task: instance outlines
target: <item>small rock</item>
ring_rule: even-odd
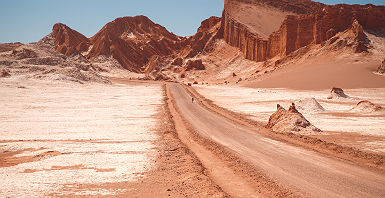
[[[194,69],[199,70],[205,70],[206,68],[203,64],[201,59],[197,59],[199,60],[189,60],[186,65],[186,71],[189,71]]]
[[[0,77],[7,77],[11,76],[9,72],[8,72],[4,69],[0,71]]]
[[[385,58],[384,60],[380,66],[378,68],[377,73],[384,74],[385,72]]]

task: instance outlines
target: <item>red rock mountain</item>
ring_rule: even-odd
[[[225,0],[225,8],[223,13],[222,26],[224,30],[224,38],[227,43],[240,49],[245,55],[247,59],[258,61],[263,61],[278,56],[282,57],[289,54],[302,47],[312,44],[319,44],[333,37],[336,33],[344,31],[350,28],[355,29],[358,36],[356,37],[358,41],[364,42],[363,29],[370,30],[377,30],[385,27],[385,6],[376,6],[368,4],[364,6],[358,5],[340,5],[328,6],[308,1],[294,1],[291,3],[271,3],[274,1],[268,1],[256,0],[252,1],[234,0]],[[279,9],[294,12],[288,14],[283,21],[279,29],[271,33],[267,38],[257,33],[258,31],[247,25],[247,21],[244,22],[237,20],[240,11],[234,11],[235,7],[240,2],[244,2],[251,5],[270,6],[278,7]],[[364,51],[362,50],[355,50],[358,52]],[[302,13],[310,13],[308,14],[300,14]]]
[[[167,56],[172,54],[182,48],[183,38],[177,36],[169,32],[163,27],[152,22],[151,20],[144,16],[137,16],[135,17],[127,17],[119,18],[107,24],[94,36],[90,39],[93,45],[91,50],[87,57],[90,58],[96,57],[100,55],[110,55],[120,62],[123,66],[132,71],[139,72],[143,69],[142,66],[146,64],[153,55]]]
[[[79,52],[87,50],[90,44],[90,40],[86,37],[80,33],[74,30],[63,24],[59,23],[58,23],[53,26],[52,34],[54,38],[55,46],[55,50],[67,56],[72,54],[75,52]]]
[[[140,73],[143,68],[142,68],[150,59],[154,55],[166,56],[174,54],[184,46],[187,38],[179,37],[169,32],[163,27],[153,22],[145,16],[137,16],[135,17],[127,17],[119,18],[107,24],[95,35],[89,39],[65,25],[59,23],[54,25],[53,32],[55,40],[55,50],[68,56],[76,52],[79,53],[90,50],[86,57],[91,59],[102,55],[111,56],[117,60],[122,66],[131,71]]]
[[[213,16],[203,21],[198,29],[197,33],[193,36],[188,39],[185,43],[186,45],[183,50],[183,51],[179,53],[182,58],[190,58],[194,57],[200,53],[204,52],[208,52],[212,50],[212,45],[215,39],[222,38],[223,38],[223,32],[218,30],[220,30],[221,18]]]
[[[88,59],[92,59],[101,55],[111,56],[117,60],[122,66],[131,71],[141,73],[148,72],[151,60],[166,61],[163,65],[172,64],[182,66],[190,59],[202,54],[212,52],[216,39],[222,39],[230,45],[240,49],[247,59],[259,62],[268,60],[275,57],[282,58],[303,47],[315,44],[320,44],[334,36],[339,32],[350,31],[357,43],[354,47],[354,52],[362,52],[367,50],[364,30],[371,31],[385,30],[385,6],[363,5],[338,5],[330,6],[306,0],[225,0],[222,18],[212,17],[202,22],[196,34],[190,37],[179,37],[169,32],[163,27],[153,22],[145,16],[127,17],[119,18],[105,25],[97,34],[90,38],[86,37],[63,24],[56,24],[53,29],[53,35],[55,39],[55,49],[67,56],[77,52],[83,52]]]

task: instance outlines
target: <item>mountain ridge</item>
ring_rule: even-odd
[[[258,62],[265,62],[271,59],[282,59],[301,48],[313,45],[321,44],[330,39],[339,33],[355,28],[358,32],[355,38],[356,42],[352,48],[358,53],[367,51],[369,44],[365,35],[364,30],[378,30],[385,27],[385,6],[363,5],[327,5],[307,0],[286,1],[260,0],[225,0],[222,17],[210,17],[202,22],[195,35],[187,37],[180,37],[170,32],[162,26],[151,21],[148,17],[141,15],[133,17],[120,17],[108,23],[97,33],[93,37],[88,38],[63,24],[55,24],[53,30],[55,41],[55,50],[67,56],[74,54],[81,54],[90,60],[102,55],[116,59],[123,67],[130,71],[138,73],[148,73],[150,68],[155,68],[151,62],[156,60],[157,63],[172,70],[184,73],[185,69],[176,69],[169,66],[175,63],[182,68],[190,59],[194,59],[214,51],[215,43],[222,39],[229,45],[237,48],[244,54],[244,58],[250,60]],[[246,16],[253,13],[252,18]],[[157,68],[158,73],[163,68]],[[152,56],[164,57],[159,59]]]

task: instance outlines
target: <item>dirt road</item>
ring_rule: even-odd
[[[201,105],[198,101],[192,102],[191,97],[187,91],[179,84],[168,84],[170,91],[175,101],[175,105],[188,123],[203,137],[211,140],[228,149],[236,155],[242,160],[261,170],[269,177],[285,187],[312,197],[385,197],[385,173],[362,167],[334,158],[325,156],[318,153],[300,148],[265,137],[257,132],[258,128],[252,129],[239,125],[226,118],[208,110]]]

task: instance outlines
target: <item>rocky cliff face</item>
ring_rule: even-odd
[[[68,56],[74,54],[72,53],[81,52],[87,50],[90,44],[90,40],[86,37],[78,32],[61,23],[58,23],[54,25],[52,32],[54,39],[55,50],[63,54]]]
[[[225,9],[229,9],[229,7],[231,3],[236,2],[246,4],[252,4],[256,5],[274,7],[279,9],[283,11],[287,11],[299,14],[307,14],[311,13],[320,9],[324,6],[322,3],[314,2],[310,0],[278,0],[280,1],[274,0],[225,0]]]
[[[215,39],[224,37],[223,36],[223,32],[219,30],[221,26],[220,27],[221,18],[213,16],[203,21],[198,29],[197,33],[190,38],[185,43],[184,49],[180,52],[180,56],[183,58],[190,58],[194,57],[200,53],[204,52],[208,52],[212,50],[212,45]]]
[[[365,47],[361,45],[365,39],[363,29],[370,30],[376,30],[385,28],[385,6],[379,6],[367,5],[363,6],[357,5],[344,5],[326,6],[325,4],[321,10],[319,4],[312,6],[307,6],[304,12],[307,13],[314,10],[316,13],[296,15],[288,15],[278,30],[274,32],[266,39],[255,33],[241,21],[237,21],[226,9],[229,9],[225,3],[225,9],[223,13],[222,26],[224,30],[224,38],[227,43],[238,48],[244,53],[246,58],[255,61],[263,61],[278,56],[284,56],[289,54],[302,47],[312,44],[320,44],[334,36],[336,33],[344,31],[350,28],[356,36],[356,41],[362,43],[355,52],[360,52],[365,51]],[[227,3],[236,0],[226,0]],[[268,0],[267,5],[272,4]],[[297,11],[293,7],[292,11]]]

